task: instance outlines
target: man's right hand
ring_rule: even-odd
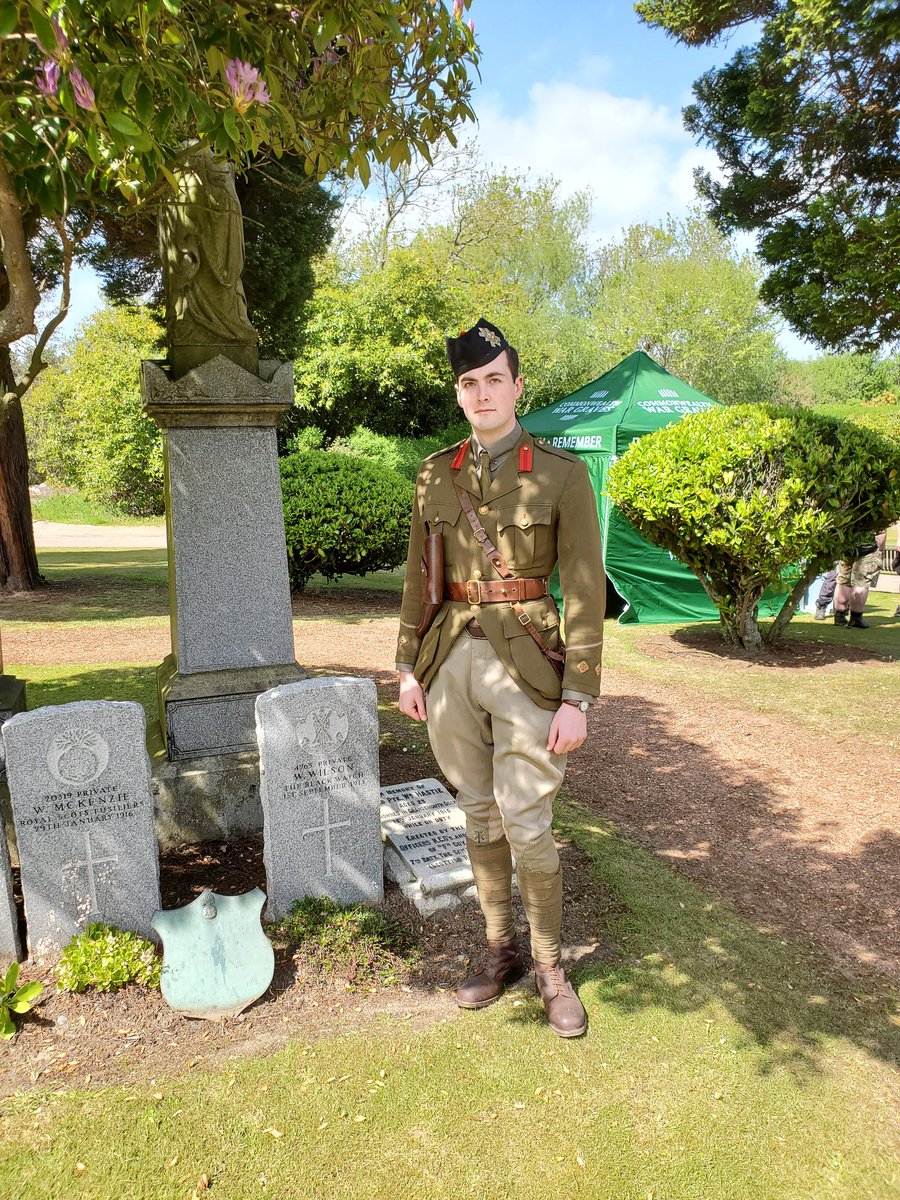
[[[402,713],[416,721],[426,721],[427,717],[424,691],[413,673],[408,671],[400,671],[400,684],[399,708]]]

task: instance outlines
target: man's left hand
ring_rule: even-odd
[[[562,703],[554,716],[550,729],[547,746],[548,750],[558,755],[563,755],[581,746],[586,739],[587,727],[587,715],[574,705]]]

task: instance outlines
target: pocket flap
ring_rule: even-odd
[[[445,503],[425,503],[423,510],[422,519],[430,524],[444,523],[455,524],[461,514],[460,504]]]
[[[498,528],[502,529],[514,526],[524,530],[536,525],[550,525],[552,517],[552,505],[548,503],[534,503],[526,505],[517,505],[498,509]]]

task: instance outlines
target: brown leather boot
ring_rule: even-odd
[[[463,1008],[476,1009],[486,1006],[499,998],[507,985],[516,982],[524,972],[524,964],[516,938],[488,944],[488,953],[480,972],[466,979],[457,991],[457,1005]]]
[[[585,1010],[572,986],[568,981],[560,964],[546,965],[534,962],[535,977],[537,988],[543,1002],[550,1029],[561,1037],[575,1037],[583,1035],[587,1028],[587,1018]]]

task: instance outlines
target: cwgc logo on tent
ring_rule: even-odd
[[[706,410],[715,406],[713,401],[687,400],[678,400],[678,393],[674,388],[658,388],[658,394],[662,399],[658,401],[654,400],[645,400],[639,401],[637,407],[648,413],[661,414],[674,414],[685,415]]]
[[[565,400],[550,410],[560,422],[569,422],[586,415],[601,415],[615,410],[622,402],[621,400],[603,400],[609,394],[607,390],[600,390],[592,393],[588,400]]]

